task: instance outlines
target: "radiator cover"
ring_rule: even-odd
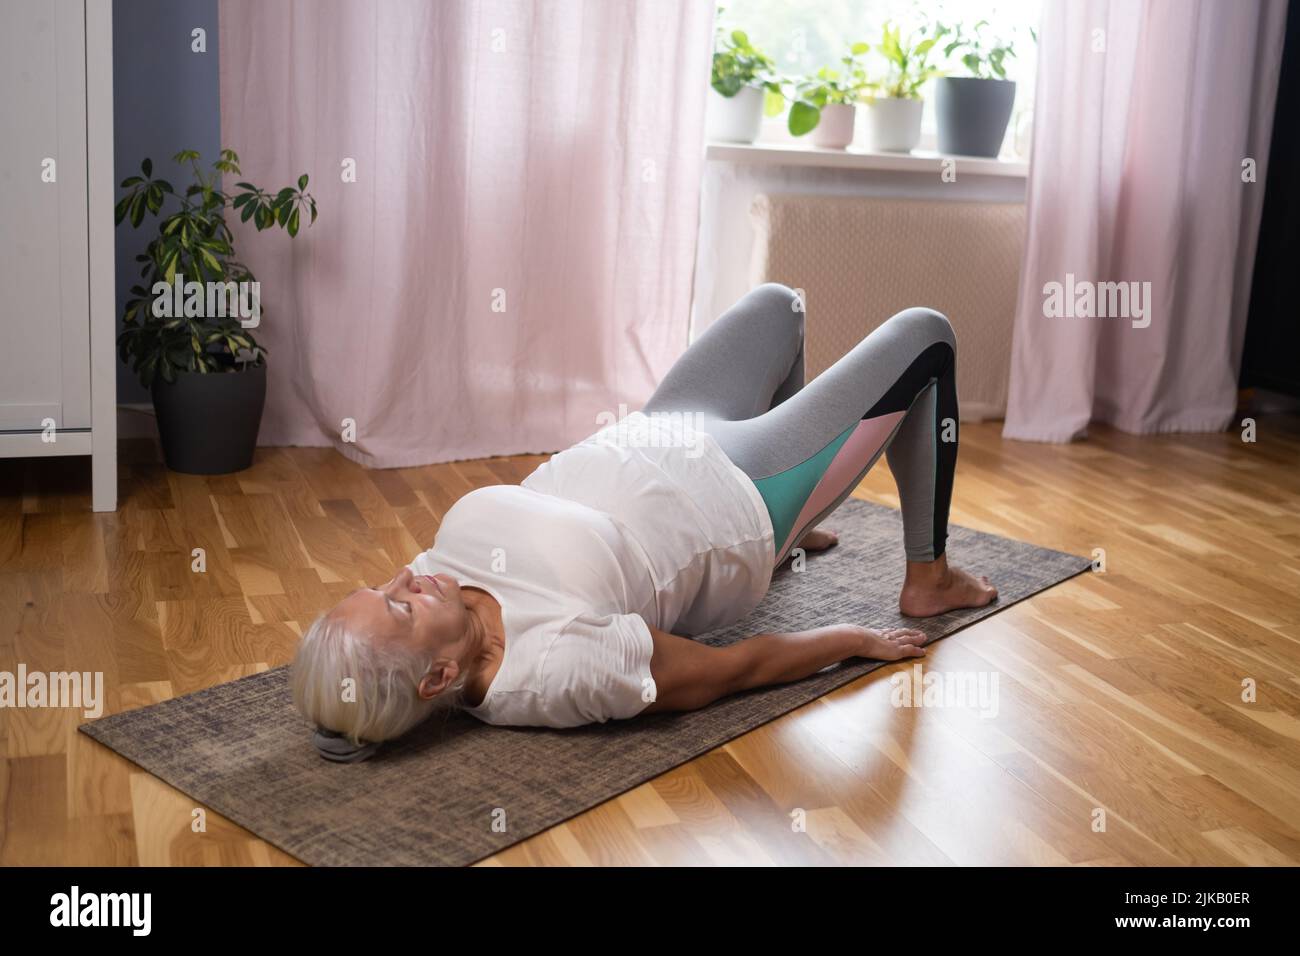
[[[751,212],[755,235],[750,277],[754,284],[772,281],[803,290],[807,307],[805,356],[808,380],[827,368],[888,317],[908,307],[925,306],[945,314],[953,325],[958,342],[957,387],[963,420],[1002,417],[1006,407],[1011,344],[1025,216],[1023,203],[1008,203],[814,195],[760,194],[753,201]]]

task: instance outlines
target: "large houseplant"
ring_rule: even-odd
[[[709,138],[714,141],[753,143],[759,136],[763,114],[774,115],[785,105],[780,83],[772,58],[753,45],[745,31],[735,30],[728,33],[719,28],[711,68],[711,89],[707,124]]]
[[[853,141],[857,103],[869,85],[861,58],[869,51],[869,45],[863,42],[852,44],[848,53],[842,57],[840,69],[823,67],[797,84],[787,123],[790,134],[800,136],[814,131],[814,145],[825,148],[845,148]]]
[[[925,83],[943,72],[930,64],[930,55],[935,45],[947,30],[941,26],[923,26],[904,37],[899,27],[887,21],[882,27],[882,39],[877,49],[886,64],[884,78],[872,84],[872,93],[867,99],[869,139],[872,150],[910,152],[919,143],[923,106],[921,90]]]
[[[947,56],[960,52],[960,61],[970,75],[962,77],[943,77],[936,85],[936,107],[938,146],[941,153],[986,157],[997,157],[1012,113],[1017,85],[1007,78],[1006,60],[1016,57],[1012,43],[986,37],[984,31],[988,24],[981,19],[968,34],[959,24],[952,32],[952,40],[944,48]]]
[[[193,182],[178,193],[167,180],[153,177],[153,163],[147,157],[141,164],[141,174],[128,177],[120,185],[128,191],[115,206],[116,222],[138,228],[147,216],[160,217],[157,234],[136,258],[143,282],[132,287],[117,345],[122,361],[130,363],[144,386],[151,389],[165,461],[174,471],[218,475],[250,466],[265,398],[266,352],[251,332],[261,320],[260,291],[250,270],[234,256],[233,237],[225,217],[231,211],[260,231],[277,226],[296,237],[304,218],[317,219],[316,202],[307,190],[308,175],[302,174],[295,185],[272,194],[244,181],[229,195],[221,187],[222,174],[240,175],[237,154],[225,148],[207,171],[200,165],[200,153],[188,149],[173,158],[193,171]]]

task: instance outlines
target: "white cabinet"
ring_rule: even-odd
[[[114,510],[116,503],[116,432],[114,316],[111,12],[110,0],[0,0],[0,131],[0,229],[0,458],[34,455],[92,455],[94,510]]]

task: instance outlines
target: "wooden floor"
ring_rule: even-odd
[[[857,863],[956,864],[1296,864],[1300,852],[1300,419],[1266,417],[1253,444],[1235,434],[1140,438],[1102,430],[1085,442],[1063,447],[1001,441],[998,425],[964,426],[953,522],[1084,555],[1105,549],[1106,572],[1085,574],[985,620],[930,649],[926,669],[998,674],[998,714],[989,720],[972,709],[891,707],[890,666],[493,858],[503,864]],[[209,479],[168,473],[147,443],[124,443],[120,511],[91,515],[88,464],[79,460],[0,461],[0,671],[102,670],[111,714],[287,662],[304,623],[355,584],[377,582],[430,543],[445,508],[474,486],[519,480],[542,459],[521,457],[388,471],[365,471],[328,450],[262,449],[250,472]],[[193,801],[75,731],[79,710],[0,710],[0,864],[294,864],[292,858],[211,813],[205,834],[191,832]],[[883,461],[858,492],[869,501],[898,504]],[[194,548],[206,550],[206,572],[191,571]]]

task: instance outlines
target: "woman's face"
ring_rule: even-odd
[[[458,582],[447,574],[415,576],[409,568],[403,568],[389,581],[376,587],[359,589],[339,603],[333,613],[345,615],[357,633],[368,634],[372,640],[399,642],[427,657],[431,664],[441,659],[456,659],[468,629],[468,615]]]

